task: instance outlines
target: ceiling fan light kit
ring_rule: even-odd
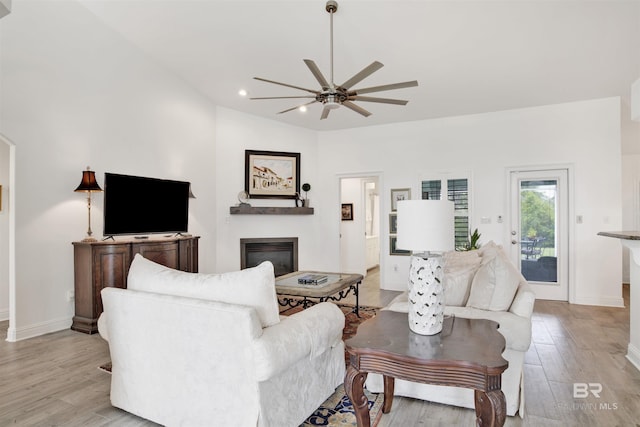
[[[333,14],[338,10],[338,2],[329,0],[325,8],[330,15],[330,80],[327,80],[313,60],[303,59],[306,65],[320,85],[321,90],[315,90],[257,77],[253,79],[308,92],[312,95],[296,96],[262,97],[250,98],[252,100],[279,99],[313,99],[306,103],[278,112],[280,114],[295,110],[316,103],[320,103],[324,106],[321,115],[321,121],[329,116],[330,111],[344,106],[366,117],[371,116],[370,112],[356,104],[352,101],[380,103],[396,105],[406,105],[408,101],[404,100],[364,96],[360,95],[370,93],[419,86],[417,80],[358,89],[351,88],[384,66],[376,60],[342,84],[337,86],[334,82],[333,67]]]

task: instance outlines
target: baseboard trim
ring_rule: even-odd
[[[6,341],[13,342],[19,341],[35,337],[49,333],[56,332],[70,328],[72,321],[71,317],[65,317],[63,318],[55,319],[48,321],[34,324],[19,328],[10,327],[7,331],[7,337]]]
[[[639,349],[630,343],[628,346],[628,352],[626,356],[626,357],[636,368],[636,369],[640,370],[640,349]]]
[[[570,303],[581,305],[585,305],[602,306],[609,307],[624,308],[624,300],[622,297],[618,298],[610,297],[585,297],[581,298],[577,298]]]

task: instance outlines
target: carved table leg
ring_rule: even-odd
[[[504,394],[500,389],[486,392],[475,390],[476,425],[479,427],[499,427],[503,426],[506,418],[506,402]]]
[[[345,376],[344,385],[346,393],[353,405],[355,412],[357,424],[358,427],[370,427],[370,417],[368,403],[368,399],[364,393],[364,384],[368,373],[359,371],[352,366],[348,366]]]
[[[394,395],[395,378],[384,375],[383,377],[384,381],[384,397],[383,406],[382,410],[384,414],[389,413],[391,409]]]

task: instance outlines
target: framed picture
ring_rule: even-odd
[[[389,241],[390,255],[400,255],[407,256],[411,254],[410,250],[405,250],[397,249],[396,244],[397,246],[397,236],[389,236]]]
[[[351,203],[343,203],[341,207],[341,219],[344,221],[349,221],[353,220],[353,204]]]
[[[392,234],[397,234],[397,213],[390,213],[389,216],[389,233]]]
[[[270,198],[295,199],[300,191],[300,153],[278,152],[245,150],[245,190],[249,195],[250,198]]]
[[[397,202],[403,200],[411,200],[411,192],[410,188],[405,188],[401,189],[391,189],[391,211],[393,212],[397,211]]]

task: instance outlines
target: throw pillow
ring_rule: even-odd
[[[490,261],[502,250],[502,246],[496,244],[492,240],[487,243],[482,245],[477,251],[479,255],[482,259],[482,264],[485,264]]]
[[[129,269],[127,288],[135,290],[210,300],[254,307],[264,328],[279,323],[279,311],[276,292],[274,271],[271,262],[266,261],[255,267],[233,272],[218,274],[189,273],[169,268],[151,261],[137,253]]]
[[[517,269],[510,261],[502,249],[499,249],[494,257],[481,265],[472,281],[469,298],[466,306],[485,310],[498,311],[506,311],[510,307],[520,282],[525,280]]]
[[[465,306],[469,296],[471,284],[477,270],[480,265],[481,259],[478,255],[477,251],[459,252],[452,251],[444,254],[444,300],[446,306],[456,306],[460,307]]]

